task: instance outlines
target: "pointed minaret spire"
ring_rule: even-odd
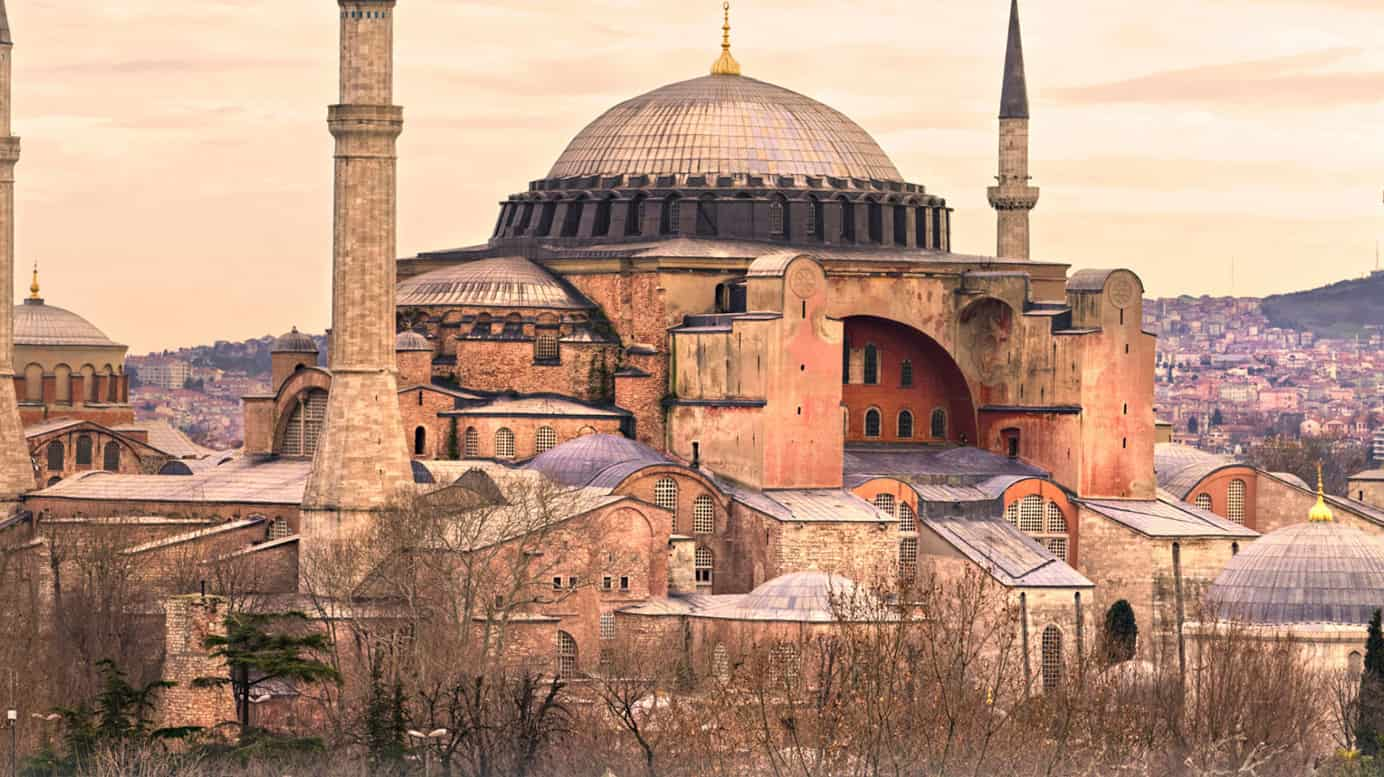
[[[0,0],[0,44],[13,44],[5,3],[5,0]]]
[[[15,169],[20,156],[20,139],[13,136],[11,129],[12,43],[4,2],[0,0],[0,293],[0,349],[0,503],[11,503],[36,485],[17,402],[13,366],[14,300],[13,295],[15,275],[14,256],[14,199]],[[0,511],[8,512],[10,505],[0,505]]]
[[[999,166],[996,186],[990,187],[988,194],[991,205],[997,212],[997,258],[1030,259],[1029,213],[1038,203],[1039,190],[1029,184],[1029,110],[1017,0],[1012,0],[999,119]]]
[[[1003,80],[1000,115],[1000,119],[1029,119],[1029,112],[1020,23],[1018,9],[1018,0],[1012,0]]]

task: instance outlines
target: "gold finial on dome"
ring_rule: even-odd
[[[741,75],[740,65],[730,53],[730,30],[729,15],[730,1],[726,0],[723,4],[724,19],[723,28],[722,54],[713,64],[711,71],[711,75],[732,75],[737,76]]]
[[[31,293],[29,299],[34,300],[40,299],[39,295],[40,291],[38,271],[38,266],[36,261],[33,266],[32,280],[30,288]]]
[[[1317,501],[1311,509],[1309,513],[1309,522],[1316,523],[1322,523],[1331,522],[1335,519],[1332,511],[1325,502],[1324,493],[1324,481],[1322,471],[1322,465],[1319,461],[1318,471]]]

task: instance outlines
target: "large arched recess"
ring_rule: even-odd
[[[849,380],[843,386],[843,404],[847,412],[846,442],[897,442],[975,444],[977,423],[975,405],[965,377],[956,361],[937,341],[917,329],[891,320],[869,316],[854,316],[844,319],[845,345],[849,360]],[[865,352],[871,345],[875,349],[877,370],[874,384],[865,383]],[[871,409],[880,411],[881,419],[879,437],[866,437],[866,415]],[[899,437],[899,415],[906,411],[912,413],[912,437]],[[933,436],[933,414],[940,409],[945,413],[945,433],[942,437]],[[906,379],[905,361],[911,369],[911,381]]]

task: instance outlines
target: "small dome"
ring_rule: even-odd
[[[42,299],[30,298],[22,305],[16,307],[14,314],[14,342],[19,345],[44,346],[71,346],[120,347],[103,332],[81,316],[63,308],[45,304]]]
[[[316,354],[318,350],[315,342],[311,336],[300,332],[295,326],[291,331],[277,338],[273,344],[271,352],[276,353],[311,353]]]
[[[630,475],[645,467],[672,463],[666,457],[646,445],[621,436],[605,434],[588,434],[563,443],[537,456],[526,465],[527,469],[539,471],[550,479],[563,484],[580,487],[614,487]]]
[[[1297,524],[1279,529],[1254,541],[1233,557],[1208,591],[1208,603],[1222,619],[1258,624],[1329,623],[1364,626],[1376,609],[1384,605],[1384,543],[1350,525],[1326,521]]]
[[[398,334],[396,338],[396,352],[431,352],[433,348],[424,335],[411,331],[406,331]]]
[[[397,306],[450,306],[507,307],[587,310],[595,307],[590,301],[540,266],[522,257],[503,257],[471,261],[425,273],[405,280],[398,284]]]
[[[547,178],[557,179],[577,176],[650,175],[734,175],[829,176],[903,183],[899,172],[874,139],[856,123],[831,107],[784,88],[754,79],[735,75],[710,75],[665,86],[612,107],[578,134],[553,166]]]

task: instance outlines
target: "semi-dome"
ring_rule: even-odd
[[[53,346],[120,347],[103,332],[80,315],[66,309],[46,304],[42,298],[31,297],[15,309],[14,332],[15,343],[20,345]]]
[[[397,305],[402,306],[459,306],[564,309],[590,309],[596,307],[570,287],[539,266],[522,257],[501,257],[467,262],[425,273],[402,281],[398,287]]]
[[[412,331],[405,331],[397,334],[395,348],[396,352],[431,352],[433,349],[426,337],[419,333]]]
[[[553,481],[572,486],[613,488],[632,474],[646,467],[672,464],[669,459],[643,443],[622,436],[606,434],[587,434],[563,443],[537,456],[526,465],[527,469],[539,471]]]
[[[551,179],[585,176],[643,175],[729,175],[828,176],[902,183],[902,177],[876,141],[856,123],[833,108],[785,88],[740,75],[710,75],[664,86],[615,106],[593,121],[573,139],[548,174]]]
[[[1384,605],[1384,543],[1352,526],[1328,520],[1317,520],[1278,529],[1253,542],[1233,557],[1208,591],[1208,603],[1220,618],[1254,624],[1281,625],[1303,623],[1366,625],[1375,610]]]
[[[271,352],[278,353],[318,353],[318,348],[312,337],[299,331],[295,326],[290,331],[277,338],[272,345]]]

